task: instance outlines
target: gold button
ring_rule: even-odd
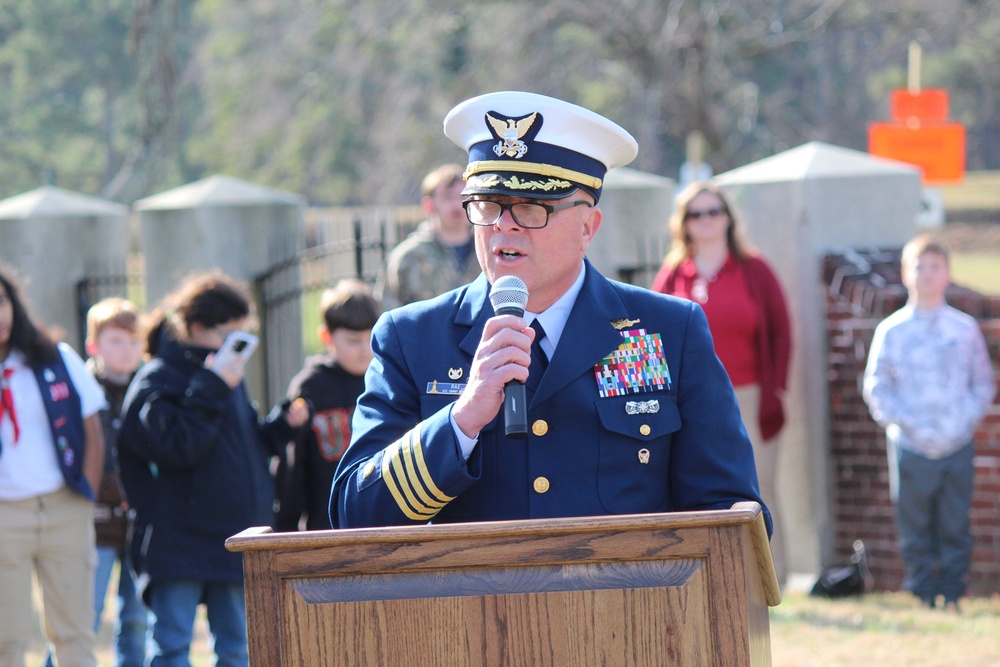
[[[650,426],[644,424],[640,426],[639,430],[642,436],[647,436],[650,434],[651,430]]]
[[[363,478],[369,477],[375,470],[375,466],[374,462],[369,462],[365,467],[363,471]]]
[[[547,492],[550,487],[550,481],[542,475],[534,480],[533,485],[534,490],[539,494],[543,494]]]
[[[533,422],[532,427],[532,433],[537,436],[544,436],[548,431],[548,425],[546,421],[540,419]]]

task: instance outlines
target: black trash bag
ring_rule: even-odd
[[[854,554],[851,558],[851,563],[847,565],[837,566],[823,570],[820,577],[810,591],[810,595],[815,597],[838,598],[853,596],[859,596],[874,589],[874,582],[869,570],[864,543],[860,540],[856,540],[853,544]]]

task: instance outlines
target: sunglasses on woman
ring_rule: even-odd
[[[688,210],[685,215],[685,220],[697,220],[703,217],[710,217],[712,218],[720,216],[726,213],[725,208],[712,208],[701,211],[697,210]]]

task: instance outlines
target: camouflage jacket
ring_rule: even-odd
[[[382,307],[386,310],[420,300],[428,299],[473,281],[480,274],[480,268],[474,252],[470,253],[462,267],[458,266],[458,260],[452,248],[442,245],[438,240],[430,221],[425,221],[395,248],[389,255],[380,272],[375,288],[375,297],[382,299]]]

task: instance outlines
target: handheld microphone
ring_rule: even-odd
[[[495,281],[488,296],[497,315],[511,314],[523,318],[525,307],[528,301],[528,291],[524,282],[516,276],[506,274]],[[512,380],[504,386],[504,404],[505,436],[522,439],[527,438],[527,412],[525,387],[520,381]]]

